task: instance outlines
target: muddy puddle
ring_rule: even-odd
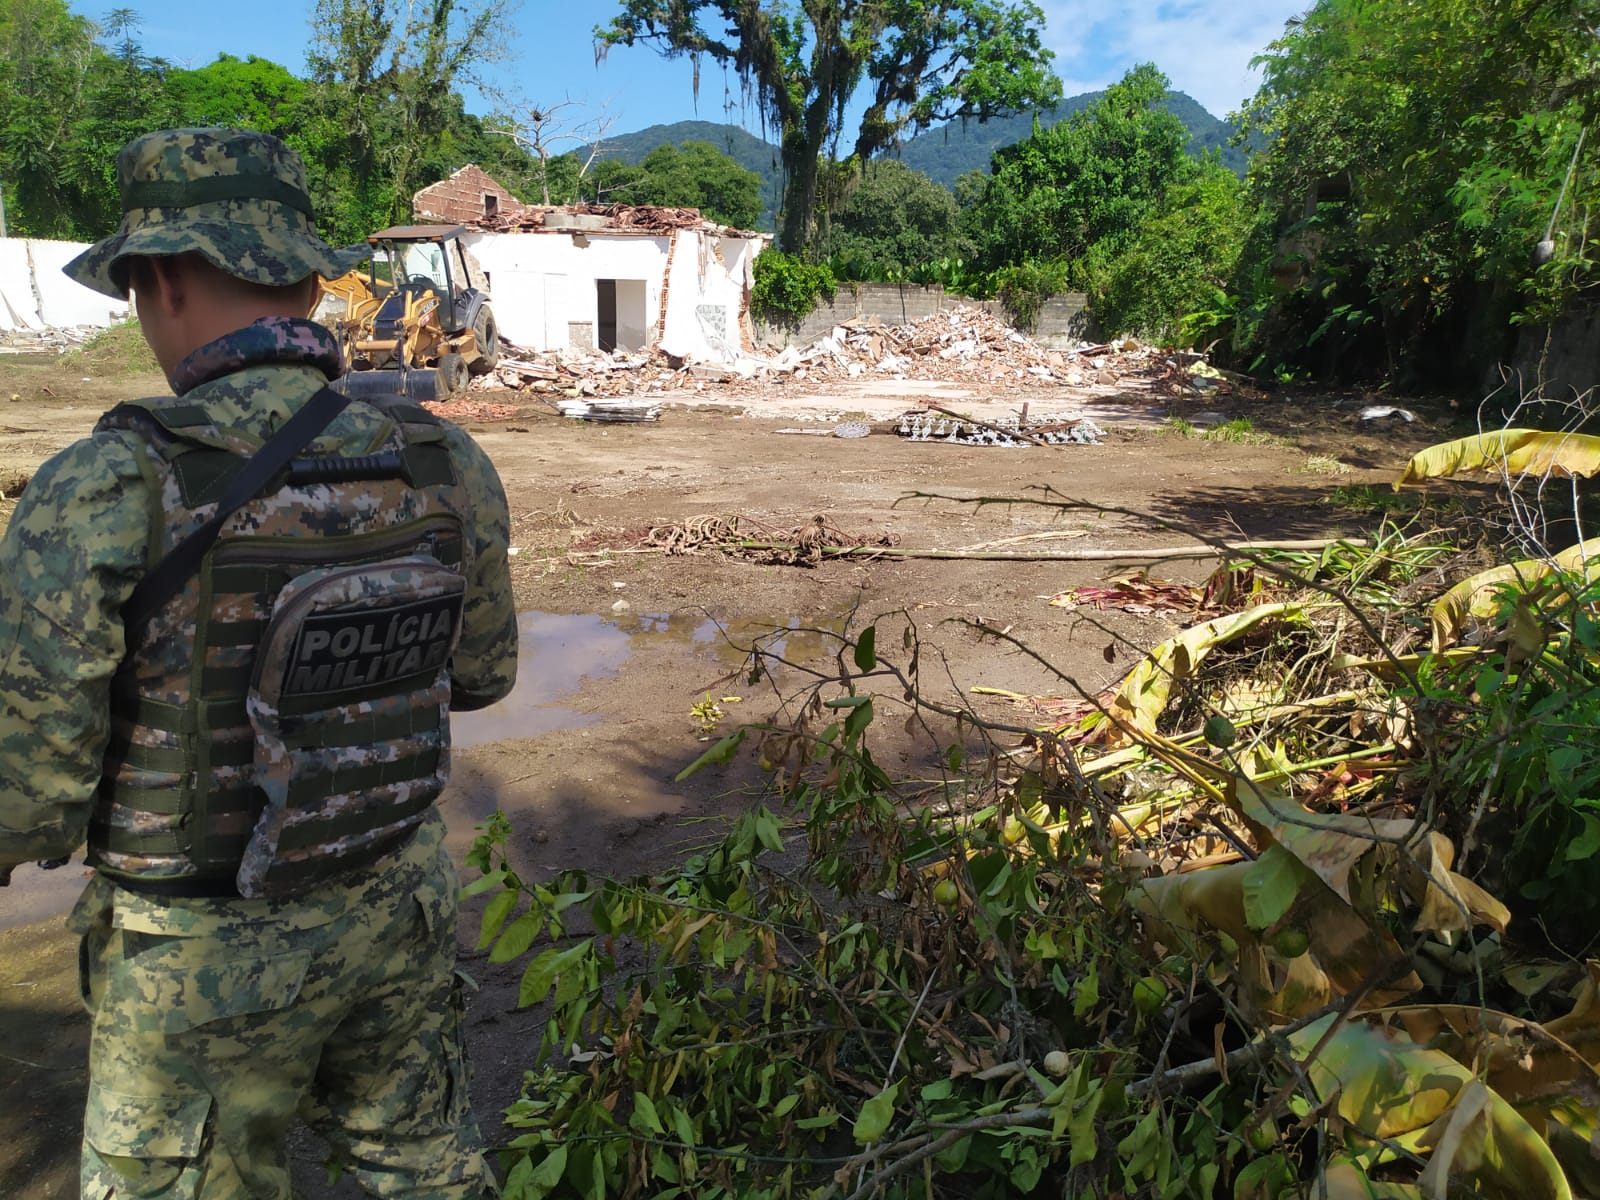
[[[759,647],[776,674],[785,671],[778,659],[797,664],[835,653],[838,643],[831,635],[844,627],[844,617],[742,616],[719,621],[698,610],[675,613],[557,614],[530,611],[519,615],[519,664],[516,688],[504,701],[477,712],[456,714],[452,720],[452,739],[458,749],[594,726],[604,721],[604,714],[585,703],[586,685],[614,678],[630,661],[665,662],[689,680],[710,687],[730,675],[738,676],[719,690],[741,691],[752,648]],[[81,851],[68,866],[47,872],[29,863],[16,868],[11,885],[0,890],[0,929],[14,928],[66,914],[85,884]]]
[[[838,644],[830,634],[843,628],[844,618],[826,618],[817,622],[797,617],[741,617],[720,621],[697,610],[682,613],[556,614],[532,612],[519,615],[519,667],[515,691],[503,701],[478,712],[458,714],[452,720],[452,739],[458,749],[591,726],[602,718],[582,704],[583,682],[614,677],[632,658],[682,656],[692,660],[691,676],[710,684],[747,666],[753,649],[760,648],[770,669],[782,671],[780,660],[799,664],[832,652]]]

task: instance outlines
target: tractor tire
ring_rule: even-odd
[[[437,367],[437,392],[440,399],[445,399],[464,389],[468,386],[470,375],[467,363],[461,354],[447,353],[440,357]]]
[[[473,375],[480,376],[488,373],[497,365],[500,355],[500,348],[497,325],[489,305],[485,303],[479,310],[472,324],[472,331],[479,350],[479,357],[471,363],[469,369]]]

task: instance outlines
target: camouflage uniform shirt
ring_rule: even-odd
[[[160,517],[155,481],[142,473],[137,433],[105,430],[79,441],[44,464],[22,496],[0,543],[0,767],[0,867],[68,854],[84,841],[109,735],[110,682],[125,652],[121,607],[151,563]],[[229,448],[249,455],[340,370],[340,354],[331,333],[309,321],[269,317],[201,347],[176,367],[170,381],[182,403],[204,405]],[[474,707],[506,695],[514,679],[516,632],[507,563],[509,520],[503,491],[491,462],[465,432],[447,424],[448,446],[475,513],[469,534],[476,543],[462,637],[451,664],[453,707]],[[371,407],[353,402],[315,443],[322,452],[362,454],[384,431],[389,419]],[[166,653],[189,654],[191,647],[167,647]]]

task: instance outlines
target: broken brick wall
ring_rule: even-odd
[[[413,197],[412,208],[415,218],[436,220],[456,224],[475,224],[484,221],[486,217],[514,212],[525,207],[507,189],[474,164],[468,164],[444,180],[419,190]]]

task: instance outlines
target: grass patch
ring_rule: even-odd
[[[1414,494],[1394,492],[1388,485],[1354,484],[1335,487],[1324,499],[1324,503],[1347,511],[1366,514],[1412,513],[1421,506],[1421,497]]]
[[[1352,467],[1329,455],[1311,454],[1296,468],[1304,473],[1333,476],[1343,476],[1351,473]]]
[[[104,377],[113,377],[160,373],[160,367],[145,341],[137,321],[130,320],[109,327],[94,334],[79,348],[62,356],[62,364],[73,370],[80,370],[87,374]]]
[[[1222,423],[1206,431],[1201,435],[1204,440],[1236,443],[1240,444],[1285,446],[1291,444],[1288,440],[1278,436],[1257,431],[1249,418],[1239,417]]]
[[[1171,416],[1166,419],[1161,428],[1166,433],[1185,438],[1196,437],[1207,441],[1257,445],[1287,446],[1292,444],[1287,439],[1257,431],[1249,418],[1241,417],[1231,419],[1209,428],[1201,429],[1183,417]]]

